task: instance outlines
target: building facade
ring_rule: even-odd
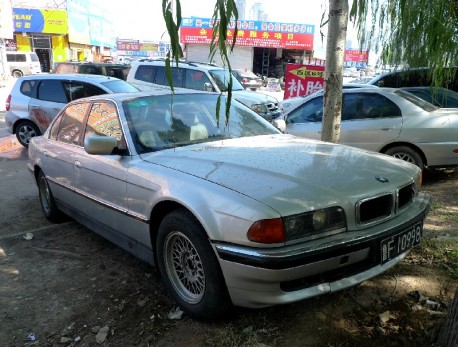
[[[111,56],[111,50],[115,48],[116,42],[113,33],[113,26],[109,17],[98,4],[96,0],[68,0],[60,2],[40,0],[0,0],[2,5],[0,13],[2,17],[11,18],[12,33],[7,33],[3,30],[0,37],[3,51],[33,51],[38,55],[43,72],[51,72],[55,63],[69,60],[84,61],[103,61],[106,56]],[[8,3],[12,6],[3,6]]]

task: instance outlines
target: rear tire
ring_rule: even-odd
[[[22,71],[18,70],[15,70],[12,72],[12,76],[15,78],[19,78],[23,76],[23,75]]]
[[[40,204],[44,215],[48,220],[55,223],[59,223],[63,220],[65,215],[58,209],[56,204],[52,193],[47,181],[46,177],[41,170],[38,175],[37,184],[38,184]]]
[[[423,160],[421,156],[418,152],[411,148],[407,146],[396,146],[398,147],[393,147],[388,149],[385,153],[386,154],[394,157],[408,162],[416,165],[422,169],[423,171],[424,167],[424,163]]]
[[[42,135],[39,129],[33,122],[29,121],[21,121],[16,128],[16,136],[20,144],[24,146],[24,147],[28,147],[31,139],[34,137]]]
[[[181,209],[172,212],[166,216],[160,224],[156,246],[158,262],[158,266],[164,282],[169,292],[184,311],[194,318],[208,320],[222,317],[229,311],[232,306],[218,261],[203,229],[194,217],[187,210]]]

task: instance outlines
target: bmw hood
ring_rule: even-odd
[[[142,155],[142,159],[187,174],[192,175],[235,191],[268,205],[283,215],[302,212],[305,210],[340,203],[345,200],[352,205],[360,199],[391,191],[410,182],[418,177],[420,169],[413,165],[391,157],[346,146],[299,138],[291,135],[279,134],[224,140],[183,147]]]

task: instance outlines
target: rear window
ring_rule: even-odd
[[[32,54],[30,54],[31,61],[36,62],[40,61],[39,60],[38,56],[34,53]]]
[[[20,90],[22,94],[27,96],[32,97],[33,92],[34,88],[37,83],[37,81],[33,80],[25,80],[27,81],[23,81],[21,85]]]
[[[395,93],[396,94],[411,102],[424,110],[430,112],[437,110],[438,108],[430,103],[425,101],[422,99],[410,93],[400,90],[396,90]]]
[[[137,88],[130,84],[122,80],[114,80],[110,81],[101,83],[111,91],[111,92],[116,93],[122,93],[126,92],[130,93],[131,92],[136,92],[140,91]]]

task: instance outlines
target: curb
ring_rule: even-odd
[[[15,135],[8,135],[10,136],[0,137],[0,152],[6,151],[10,149],[14,149],[23,147],[17,140]]]

